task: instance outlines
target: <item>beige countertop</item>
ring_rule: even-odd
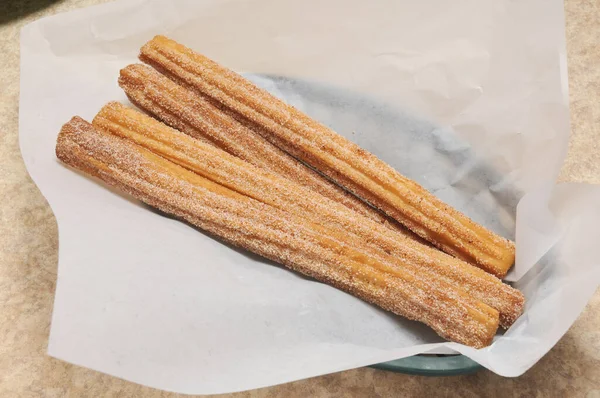
[[[33,12],[37,5],[52,2],[48,0],[4,0],[0,5],[0,132],[0,367],[0,397],[82,397],[118,396],[173,397],[177,395],[140,386],[106,375],[59,361],[46,355],[46,350],[57,272],[57,233],[55,219],[46,202],[27,174],[18,147],[19,49],[19,30],[23,25],[40,17],[72,9],[100,3],[107,0],[72,0],[62,1]],[[585,310],[561,341],[537,364],[520,378],[506,379],[487,371],[481,371],[472,375],[431,379],[363,368],[248,392],[230,395],[238,397],[305,396],[481,396],[569,396],[600,397],[600,291],[598,291]],[[600,49],[600,2],[596,0],[566,0],[566,14],[572,131],[569,153],[560,177],[562,181],[600,183]]]

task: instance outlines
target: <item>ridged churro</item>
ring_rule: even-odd
[[[523,311],[524,297],[519,291],[501,282],[498,278],[462,261],[407,237],[297,184],[249,164],[236,157],[210,145],[192,138],[167,126],[152,118],[116,102],[112,102],[103,107],[93,121],[94,126],[135,143],[205,178],[241,194],[327,228],[335,229],[340,234],[347,234],[345,242],[356,248],[360,247],[370,255],[414,273],[429,272],[447,283],[463,289],[475,298],[499,311],[502,327],[509,327]]]
[[[226,108],[237,113],[239,120],[256,126],[255,131],[279,148],[316,169],[356,195],[364,199],[423,238],[447,253],[471,263],[499,277],[503,277],[514,262],[515,252],[514,243],[495,234],[441,201],[415,182],[403,176],[378,158],[289,105],[278,99],[241,76],[180,44],[163,36],[157,36],[141,48],[140,59],[207,98],[219,107]]]
[[[176,216],[231,243],[283,264],[292,269],[322,281],[395,313],[427,324],[444,338],[475,347],[482,347],[490,344],[498,325],[498,312],[451,285],[425,272],[414,274],[387,264],[346,243],[343,235],[237,192],[186,169],[140,146],[103,131],[77,117],[64,125],[58,137],[56,151],[58,158],[67,164],[99,178],[108,183],[165,212]]]
[[[409,234],[407,230],[358,198],[325,178],[266,140],[250,127],[241,123],[226,110],[218,108],[205,98],[177,84],[146,65],[134,64],[120,70],[119,84],[133,103],[163,122],[195,138],[211,144],[250,163],[307,187],[368,217]]]

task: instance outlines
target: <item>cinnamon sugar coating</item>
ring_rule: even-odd
[[[157,36],[141,48],[140,59],[207,98],[217,106],[236,113],[239,120],[246,120],[261,128],[255,129],[262,137],[289,154],[316,169],[337,183],[373,205],[420,236],[447,253],[471,263],[499,277],[503,277],[514,262],[515,254],[514,243],[497,235],[441,201],[415,182],[403,176],[378,158],[255,85],[248,80],[184,46],[163,36]]]

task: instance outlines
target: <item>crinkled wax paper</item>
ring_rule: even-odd
[[[60,235],[58,279],[48,354],[55,357],[149,386],[186,393],[220,393],[256,388],[380,362],[443,347],[461,352],[502,376],[519,376],[551,348],[575,320],[600,280],[595,233],[600,222],[598,187],[553,184],[566,150],[569,132],[563,6],[558,0],[386,1],[244,1],[240,0],[170,1],[124,0],[38,20],[23,29],[21,39],[20,143],[27,167],[56,215]],[[478,350],[442,341],[425,326],[393,316],[348,295],[219,242],[59,164],[53,149],[60,126],[75,114],[90,119],[109,100],[126,100],[117,83],[118,70],[135,60],[140,46],[156,34],[166,34],[243,74],[373,152],[469,216],[517,242],[517,264],[508,277],[527,295],[526,313],[487,349]]]

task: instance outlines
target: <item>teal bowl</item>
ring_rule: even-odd
[[[413,375],[428,376],[450,376],[468,374],[476,372],[484,368],[476,362],[465,356],[460,354],[454,355],[421,354],[378,364],[370,366],[373,368],[389,371]]]

